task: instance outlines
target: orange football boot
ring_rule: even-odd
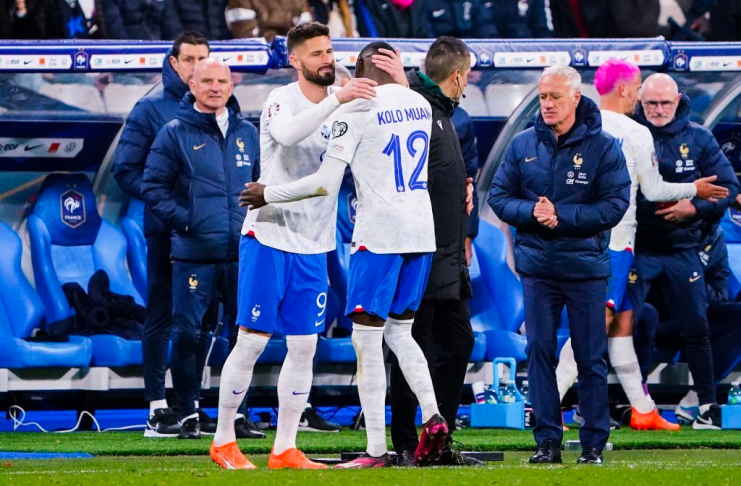
[[[256,466],[249,461],[240,451],[236,442],[231,442],[217,447],[213,442],[210,448],[210,456],[213,462],[214,462],[224,469],[256,469]]]
[[[657,410],[652,410],[651,412],[643,414],[632,408],[631,413],[631,429],[636,430],[665,430],[676,431],[680,430],[680,425],[669,422],[660,416]]]
[[[323,469],[327,468],[327,465],[314,462],[308,459],[304,454],[304,453],[295,448],[292,448],[285,451],[281,454],[277,455],[271,450],[271,454],[268,463],[268,469],[281,469],[285,468],[296,469]]]

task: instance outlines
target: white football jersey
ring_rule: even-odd
[[[639,186],[643,194],[651,201],[676,201],[681,199],[694,197],[696,193],[696,186],[691,183],[678,184],[665,182],[660,174],[652,136],[648,128],[638,123],[625,115],[606,110],[601,110],[603,130],[617,139],[621,146],[625,157],[631,181],[630,204],[623,218],[611,232],[610,249],[614,251],[622,251],[629,247],[633,251],[637,224],[636,215],[636,199]]]
[[[289,183],[315,173],[321,165],[329,136],[329,132],[325,120],[339,104],[334,96],[318,104],[313,103],[302,94],[297,82],[274,89],[263,106],[260,130],[261,171],[259,182],[269,186]],[[319,197],[286,204],[273,204],[248,212],[243,225],[242,234],[252,232],[257,240],[264,245],[287,252],[303,254],[317,254],[335,250],[335,238],[337,197]],[[270,126],[278,120],[289,119],[309,110],[314,110],[319,113],[314,122],[318,128],[304,139],[292,145],[282,145],[271,135]],[[338,88],[329,87],[329,93],[333,94]],[[322,111],[320,105],[326,105]]]
[[[353,234],[351,253],[362,247],[379,254],[425,253],[436,251],[433,217],[427,184],[427,165],[432,118],[431,106],[422,96],[395,83],[376,87],[376,97],[371,101],[356,100],[340,108],[330,117],[332,134],[327,150],[327,155],[345,162],[350,166],[355,181],[357,196],[356,222]]]

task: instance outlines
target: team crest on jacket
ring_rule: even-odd
[[[199,283],[195,274],[193,274],[189,277],[188,282],[189,286],[189,290],[194,291],[196,290]]]
[[[679,151],[683,159],[687,159],[689,155],[690,150],[686,143],[682,143],[679,148]]]
[[[280,106],[279,103],[272,103],[268,108],[267,112],[268,116],[268,119],[270,119],[274,116],[278,114],[280,110]]]
[[[332,131],[331,129],[333,139],[338,138],[342,136],[347,132],[348,126],[346,122],[335,121],[332,126]]]
[[[628,277],[629,284],[635,284],[637,281],[637,276],[636,271],[635,269],[631,269],[631,270]]]
[[[240,153],[244,153],[244,143],[241,138],[237,138],[236,140],[236,144],[238,148]]]
[[[85,223],[86,217],[84,199],[83,195],[74,190],[68,190],[60,196],[61,216],[61,221],[68,226],[72,228],[76,228]]]
[[[576,170],[580,170],[582,166],[583,162],[582,153],[578,153],[574,155],[573,159],[574,167]]]

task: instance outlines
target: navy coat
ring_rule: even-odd
[[[259,177],[259,138],[256,128],[241,116],[237,100],[232,96],[227,105],[229,113],[229,125],[225,138],[221,133],[214,114],[198,113],[193,106],[196,98],[189,92],[182,101],[175,120],[167,124],[157,135],[146,164],[142,185],[142,195],[154,214],[173,229],[171,255],[173,259],[200,262],[237,261],[239,236],[247,209],[239,207],[239,195],[247,182],[256,181]]]
[[[601,116],[597,106],[590,98],[582,97],[576,111],[576,121],[564,142],[559,144],[553,132],[539,113],[534,126],[515,136],[502,163],[496,173],[489,196],[489,204],[500,219],[516,228],[515,254],[516,270],[523,275],[560,281],[577,281],[605,278],[611,275],[609,249],[610,230],[621,220],[629,205],[630,180],[624,156],[618,142],[601,128]],[[559,224],[552,230],[540,225],[532,214],[539,197],[547,197],[555,206]]]

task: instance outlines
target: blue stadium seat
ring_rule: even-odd
[[[32,252],[33,268],[37,289],[46,310],[46,323],[53,323],[70,317],[73,312],[62,290],[63,283],[75,282],[87,289],[89,279],[98,270],[103,270],[109,275],[111,292],[133,296],[136,302],[143,305],[143,300],[127,273],[125,264],[126,242],[121,232],[100,217],[90,182],[84,174],[70,174],[52,173],[45,179],[39,191],[33,211],[27,220]],[[110,336],[101,337],[95,336],[93,340],[92,366],[123,366],[140,365],[142,361],[141,342]]]
[[[320,335],[317,347],[318,362],[323,363],[355,363],[357,358],[352,342],[351,337],[333,338],[327,338]]]
[[[71,336],[68,342],[51,343],[35,342],[28,342],[23,339],[29,337],[34,329],[38,327],[44,313],[43,303],[23,273],[21,267],[22,246],[19,238],[11,228],[0,222],[0,250],[3,256],[0,260],[0,334],[4,344],[0,349],[0,368],[76,367],[87,367],[90,363],[92,352],[92,344],[89,339],[78,336]]]
[[[147,301],[147,278],[146,241],[143,229],[143,213],[145,205],[142,201],[132,198],[128,201],[126,212],[121,222],[121,230],[125,237],[127,244],[127,261],[128,265],[134,285],[145,302]]]
[[[729,208],[721,221],[721,226],[723,230],[728,252],[729,265],[731,273],[728,284],[729,296],[733,301],[741,290],[741,212],[733,208]]]
[[[475,331],[486,333],[486,360],[492,360],[498,357],[512,357],[519,361],[525,360],[526,338],[517,332],[524,321],[524,307],[521,282],[509,266],[507,259],[509,248],[507,239],[503,231],[481,219],[478,236],[474,241],[474,256],[470,270],[474,294],[471,303],[472,324]]]
[[[257,361],[257,364],[282,364],[284,361],[287,354],[287,347],[285,338],[275,333]],[[312,363],[308,363],[307,366],[312,366]]]
[[[479,363],[485,361],[487,348],[487,341],[485,333],[475,332],[474,330],[474,345],[469,362],[474,363]]]

